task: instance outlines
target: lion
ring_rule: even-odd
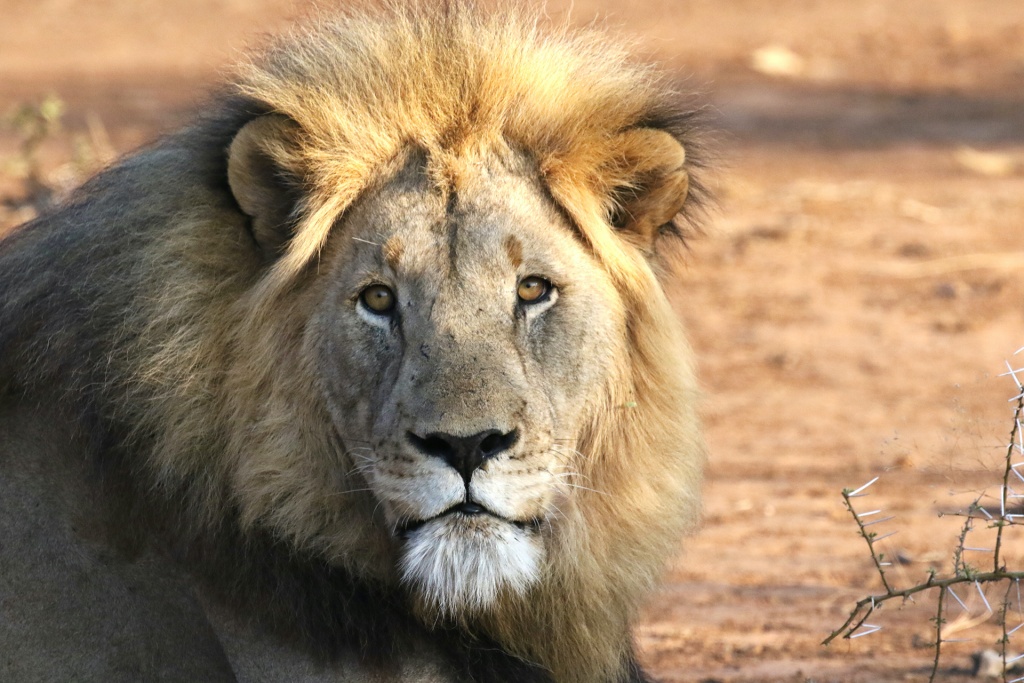
[[[693,356],[666,293],[703,197],[696,115],[659,71],[639,63],[599,29],[542,28],[526,11],[507,9],[485,14],[459,2],[357,10],[298,28],[243,63],[192,124],[111,165],[53,210],[16,230],[0,244],[0,676],[19,681],[648,681],[635,655],[631,628],[665,564],[697,522],[705,448],[700,435]]]

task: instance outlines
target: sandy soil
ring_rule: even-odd
[[[923,581],[929,566],[948,572],[960,520],[936,515],[959,508],[984,489],[994,492],[1009,425],[1010,379],[997,377],[1024,338],[1024,4],[1016,0],[865,0],[861,2],[718,0],[575,0],[570,20],[584,24],[598,17],[638,38],[638,49],[678,73],[681,88],[703,93],[714,129],[719,171],[711,181],[720,200],[683,276],[680,309],[701,359],[711,457],[704,526],[670,571],[664,591],[648,610],[638,634],[644,660],[663,681],[924,681],[931,667],[934,595],[904,608],[887,607],[871,621],[884,629],[865,638],[819,646],[859,597],[880,588],[868,555],[841,503],[839,490],[882,477],[859,505],[897,515],[878,529],[900,531],[883,545],[902,560],[890,573],[901,587]],[[243,48],[306,10],[281,1],[0,0],[0,112],[56,92],[66,104],[63,132],[47,141],[41,153],[48,178],[75,183],[87,162],[72,163],[75,140],[103,154],[123,152],[182,122],[223,67]],[[958,607],[950,610],[947,637],[970,640],[947,644],[939,679],[967,680],[971,652],[993,646],[999,631],[992,620],[969,628]],[[21,186],[10,163],[0,175],[0,194],[17,203]],[[1008,535],[1010,563],[1024,566],[1024,538],[1013,528]],[[0,134],[0,159],[15,156],[18,136],[9,129]],[[0,227],[29,214],[0,207]],[[570,2],[551,1],[549,14],[564,17]],[[967,604],[975,614],[985,611],[976,591]],[[992,555],[976,551],[969,560],[981,567]],[[969,545],[992,547],[983,531]],[[1024,636],[1010,646],[1024,651]],[[1011,610],[1011,627],[1023,618]]]

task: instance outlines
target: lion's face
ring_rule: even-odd
[[[401,577],[422,600],[449,613],[486,607],[503,591],[521,592],[538,578],[546,560],[545,539],[557,532],[559,510],[576,482],[577,443],[592,407],[603,399],[625,337],[624,315],[615,288],[544,192],[529,164],[521,158],[491,158],[460,179],[456,190],[442,193],[431,180],[421,157],[414,154],[400,171],[353,206],[334,231],[319,278],[321,302],[304,339],[320,373],[326,405],[352,465],[376,499],[399,549]]]

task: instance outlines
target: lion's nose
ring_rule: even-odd
[[[487,460],[496,456],[512,447],[518,439],[518,430],[514,429],[504,434],[498,430],[487,430],[468,436],[458,436],[441,432],[433,432],[423,436],[408,432],[408,440],[419,451],[429,456],[441,458],[460,473],[467,485],[474,472]]]

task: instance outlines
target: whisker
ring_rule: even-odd
[[[334,492],[329,495],[333,496],[341,496],[358,492],[370,492],[373,490],[369,488],[360,488],[358,489],[352,489],[338,492]]]
[[[568,482],[564,482],[565,485],[570,487],[590,491],[602,495],[608,496],[612,496],[612,494],[592,488]]]
[[[585,475],[578,471],[572,470],[568,470],[563,472],[553,472],[551,476],[558,477],[565,477],[570,478],[577,477],[588,481],[591,479],[589,476]]]
[[[574,448],[555,443],[553,443],[551,448],[557,448],[562,449],[578,456],[584,459],[590,459],[585,454]]]
[[[352,461],[352,467],[344,474],[347,476],[354,474],[358,474],[362,475],[371,470],[375,462],[374,457],[354,452],[358,450],[369,451],[372,455],[375,449],[369,448],[354,448],[345,451],[344,456],[348,458]]]
[[[564,485],[569,487],[591,491],[598,494],[611,496],[612,494],[595,488],[584,486],[580,484],[573,483],[570,479],[581,478],[589,481],[589,478],[574,470],[569,470],[562,472],[553,472],[550,474]]]
[[[568,516],[564,510],[557,506],[553,506],[546,514],[549,520],[553,517],[561,520],[567,523],[569,520]]]

